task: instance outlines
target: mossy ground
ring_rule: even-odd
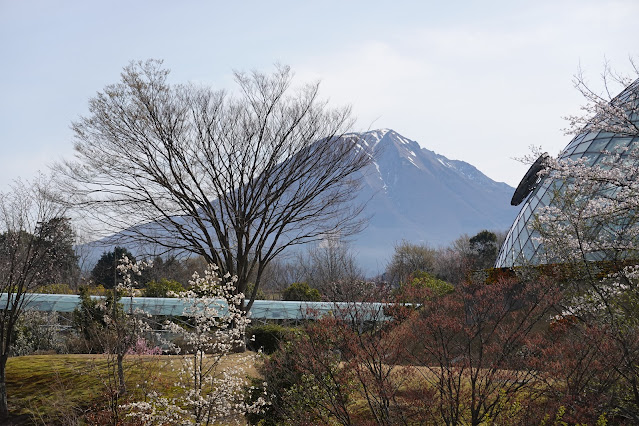
[[[127,394],[125,399],[116,400],[117,384],[114,379],[115,366],[113,360],[104,355],[36,355],[10,358],[7,365],[7,385],[9,409],[16,421],[9,424],[73,424],[75,419],[84,418],[91,413],[109,411],[113,403],[119,404],[142,399],[146,391],[153,390],[171,397],[177,390],[174,385],[177,379],[177,373],[171,366],[171,362],[180,361],[178,356],[127,356],[125,360],[125,375],[127,386]],[[245,354],[233,354],[228,357],[222,365],[233,365],[243,359]],[[247,368],[247,375],[256,376],[258,372],[253,368]]]

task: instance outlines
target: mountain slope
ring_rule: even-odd
[[[382,129],[349,136],[359,139],[359,149],[364,149],[373,156],[374,162],[360,173],[364,184],[355,202],[367,203],[364,214],[370,217],[369,225],[363,232],[350,238],[355,255],[367,275],[371,276],[383,272],[394,251],[394,244],[403,240],[418,243],[427,243],[435,247],[449,243],[465,233],[471,236],[484,229],[507,230],[518,212],[509,205],[514,189],[506,184],[493,181],[471,165],[463,161],[453,160],[420,147],[418,143],[404,137],[392,130]],[[112,249],[118,239],[118,235],[84,245],[83,249],[87,254],[87,267],[91,268],[103,251]],[[142,247],[119,242],[135,254],[153,253],[160,250],[147,246]],[[157,224],[144,224],[145,232],[164,234],[162,227]],[[120,236],[127,234],[124,230]]]
[[[424,242],[436,246],[449,243],[464,233],[472,235],[483,229],[507,230],[517,213],[509,204],[514,189],[506,184],[493,181],[471,165],[462,161],[452,160],[421,147],[415,142],[391,130],[383,129],[362,133],[361,147],[374,153],[375,162],[363,171],[365,184],[359,197],[360,201],[369,200],[365,213],[371,216],[368,228],[353,238],[353,246],[366,270],[373,273],[381,271],[392,254],[393,244],[403,239],[418,243]]]

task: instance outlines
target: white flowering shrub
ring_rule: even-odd
[[[179,354],[172,364],[177,370],[178,380],[175,386],[182,390],[177,396],[168,397],[153,393],[148,394],[145,401],[130,404],[126,407],[131,410],[130,416],[151,424],[195,424],[240,423],[245,413],[258,412],[268,403],[262,396],[249,403],[245,393],[246,385],[245,368],[251,365],[254,356],[246,355],[234,359],[234,366],[225,365],[226,357],[239,347],[243,347],[246,326],[250,321],[242,307],[243,293],[234,294],[236,278],[227,274],[223,279],[218,275],[216,266],[212,265],[202,275],[194,274],[189,290],[175,295],[185,302],[184,316],[188,318],[187,324],[179,324],[175,321],[167,321],[166,329],[182,338],[185,355],[181,348],[173,346]]]
[[[141,310],[130,308],[129,312],[125,312],[117,300],[124,296],[133,297],[137,295],[135,288],[138,284],[134,277],[140,276],[143,270],[152,264],[145,262],[133,262],[125,254],[119,262],[117,268],[123,278],[123,282],[116,285],[114,289],[115,294],[112,309],[105,312],[104,322],[111,338],[110,343],[107,349],[107,354],[115,355],[119,387],[119,393],[122,394],[126,392],[123,363],[124,357],[137,345],[141,335],[149,330],[148,315]]]
[[[543,363],[551,373],[551,387],[555,387],[571,406],[591,415],[583,419],[592,420],[592,413],[604,412],[617,422],[637,424],[639,419],[639,294],[639,149],[637,142],[639,135],[639,79],[623,77],[606,67],[603,73],[603,93],[593,89],[579,73],[574,82],[586,101],[579,116],[569,117],[568,134],[583,135],[585,142],[597,132],[599,141],[610,136],[610,146],[630,146],[606,151],[600,156],[586,150],[584,157],[577,160],[550,158],[544,173],[550,180],[553,195],[548,207],[536,210],[535,227],[546,257],[541,259],[542,263],[552,264],[552,270],[564,295],[560,311],[551,327],[551,342],[545,349]],[[618,95],[612,87],[618,83],[626,89]],[[583,423],[575,420],[568,423]]]
[[[68,353],[67,340],[58,325],[59,321],[57,312],[43,312],[32,310],[25,310],[18,319],[15,328],[15,332],[14,343],[11,349],[11,355],[16,356],[29,355],[34,353],[43,352]]]

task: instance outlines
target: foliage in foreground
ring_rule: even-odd
[[[553,284],[535,275],[527,280],[500,280],[490,285],[466,283],[452,293],[437,295],[427,289],[413,288],[412,301],[420,301],[419,305],[390,306],[374,311],[357,304],[310,324],[265,361],[260,370],[267,382],[272,404],[264,415],[251,421],[263,420],[268,424],[444,424],[449,425],[472,424],[583,424],[606,423],[625,424],[631,420],[619,410],[630,389],[622,386],[623,378],[615,373],[616,351],[608,355],[615,342],[605,339],[605,330],[588,328],[577,322],[567,322],[555,319],[562,295]]]
[[[93,383],[97,375],[102,385],[102,406],[84,417],[92,424],[138,422],[149,424],[207,424],[239,422],[246,413],[259,413],[268,402],[261,394],[247,401],[253,389],[246,390],[246,370],[253,363],[253,355],[248,354],[237,357],[231,366],[226,361],[233,352],[243,347],[246,326],[249,321],[241,305],[243,294],[234,294],[236,278],[219,277],[214,266],[207,269],[202,277],[195,275],[190,283],[190,289],[179,294],[187,306],[184,316],[186,323],[167,321],[165,328],[175,336],[180,336],[181,346],[173,345],[175,352],[185,351],[185,355],[169,358],[173,361],[166,365],[170,377],[163,390],[154,385],[154,378],[138,381],[135,390],[127,389],[126,384],[131,382],[131,378],[125,379],[125,354],[129,358],[136,356],[131,350],[149,353],[145,344],[140,345],[140,330],[133,312],[124,312],[116,297],[122,292],[133,287],[130,272],[139,272],[141,265],[129,263],[126,258],[120,267],[125,278],[124,285],[118,285],[107,302],[91,299],[84,290],[81,305],[75,312],[75,321],[87,342],[94,342],[97,350],[105,353],[101,358],[101,367],[75,373],[90,376],[85,379]]]

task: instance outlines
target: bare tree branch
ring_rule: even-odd
[[[361,229],[364,221],[358,217],[362,207],[351,204],[360,185],[358,172],[371,162],[371,155],[359,147],[355,136],[343,134],[352,123],[349,108],[332,109],[318,97],[318,83],[309,84],[297,89],[291,89],[292,75],[288,67],[278,66],[273,74],[235,72],[235,79],[240,89],[237,97],[196,85],[172,85],[167,82],[168,71],[162,68],[160,61],[150,60],[125,66],[120,83],[108,86],[89,102],[90,115],[74,123],[76,158],[57,167],[68,179],[64,182],[76,205],[92,215],[110,232],[126,230],[122,235],[139,242],[162,246],[168,250],[182,250],[200,255],[227,273],[238,276],[237,292],[245,292],[250,275],[255,277],[255,292],[267,264],[287,247],[318,240],[327,234],[349,235]]]
[[[16,181],[9,192],[0,193],[0,292],[3,298],[0,307],[0,418],[5,418],[8,414],[5,368],[14,338],[14,329],[28,299],[28,293],[33,292],[36,287],[50,283],[59,275],[58,270],[61,265],[66,265],[68,259],[60,259],[61,255],[69,255],[64,251],[59,251],[59,242],[67,236],[68,225],[64,217],[64,210],[51,194],[48,181],[41,177],[38,181],[30,182]]]

